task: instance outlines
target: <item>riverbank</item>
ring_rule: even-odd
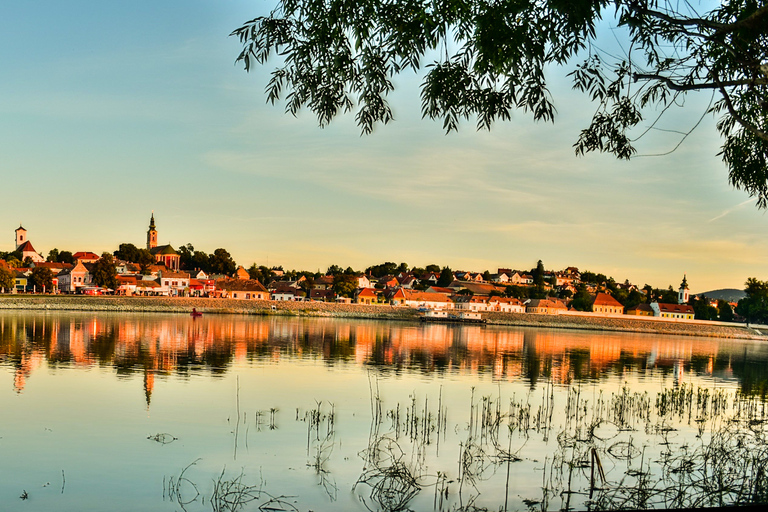
[[[412,308],[381,305],[346,304],[311,302],[249,301],[230,299],[190,298],[86,296],[72,295],[0,295],[0,310],[97,311],[155,313],[180,313],[187,314],[194,308],[205,314],[235,314],[349,318],[419,322],[419,313]],[[651,321],[627,317],[602,317],[559,315],[546,315],[490,312],[482,314],[489,325],[627,332],[764,340],[768,338],[757,331],[740,326],[714,325],[668,321]]]

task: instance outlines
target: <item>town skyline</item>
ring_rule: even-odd
[[[672,109],[638,146],[639,155],[628,162],[597,154],[575,157],[572,146],[595,107],[573,90],[564,70],[551,70],[551,89],[558,113],[554,125],[537,123],[520,111],[488,132],[475,130],[474,119],[463,123],[458,133],[445,134],[441,123],[421,119],[418,75],[396,77],[400,89],[390,97],[396,120],[363,137],[352,116],[342,116],[322,130],[310,111],[286,116],[283,104],[267,105],[263,91],[276,62],[248,73],[234,62],[242,47],[229,34],[244,22],[271,9],[245,0],[217,4],[203,1],[154,3],[141,0],[128,6],[81,1],[65,4],[48,1],[7,5],[0,40],[7,49],[5,79],[0,85],[0,146],[6,199],[0,230],[0,251],[13,251],[12,231],[23,221],[37,250],[114,251],[121,242],[142,246],[149,212],[156,211],[160,244],[190,244],[206,252],[225,247],[238,263],[322,271],[335,264],[361,269],[386,261],[480,271],[512,266],[532,268],[540,258],[548,269],[574,267],[661,288],[676,286],[686,273],[695,292],[724,288],[743,288],[747,278],[768,279],[766,216],[746,193],[730,187],[712,115],[704,115],[710,96],[689,95],[684,111]],[[700,121],[699,126],[674,150],[683,135]]]
[[[524,265],[500,265],[494,268],[487,268],[481,269],[456,267],[436,261],[412,264],[406,261],[384,260],[357,267],[339,262],[330,265],[324,269],[318,268],[317,273],[325,274],[334,265],[342,269],[352,267],[356,272],[365,273],[368,268],[388,262],[399,264],[407,264],[410,269],[423,268],[429,265],[436,265],[450,268],[454,273],[459,272],[477,273],[490,272],[500,272],[504,269],[521,272],[535,271],[537,262],[544,260],[537,260],[530,269]],[[74,249],[66,247],[53,247],[46,251],[42,251],[35,247],[27,229],[20,223],[18,227],[14,232],[14,241],[10,250],[4,251],[0,245],[0,253],[5,252],[9,253],[15,250],[20,250],[21,245],[30,244],[40,257],[40,261],[46,261],[51,250],[55,249],[59,253],[63,251],[68,251],[73,254],[78,253],[90,253],[98,257],[104,253],[114,254],[119,249],[94,251],[89,249]],[[156,227],[154,209],[151,213],[145,240],[146,244],[136,243],[132,241],[125,241],[120,244],[132,244],[137,248],[155,249],[161,240],[159,236],[159,231]],[[627,278],[622,279],[604,272],[599,269],[583,268],[579,271],[586,272],[601,273],[612,279],[617,283],[628,281],[639,288],[648,285],[658,289],[666,289],[668,286],[676,290],[678,286],[671,282],[667,285],[660,285],[646,281],[642,283],[633,281]],[[247,269],[253,266],[266,266],[270,268],[278,268],[288,271],[303,271],[314,272],[313,268],[295,268],[277,263],[270,265],[254,261],[249,264],[233,258],[237,265]],[[556,272],[578,267],[574,265],[568,265],[561,268],[549,267],[545,266],[547,271]],[[195,247],[195,251],[201,251],[212,254],[215,249],[207,250],[203,248]],[[159,249],[170,245],[174,250],[181,247],[168,243],[160,245]],[[715,289],[702,290],[691,293],[694,295]],[[683,273],[682,281],[686,286],[687,274]],[[744,289],[741,287],[721,287],[729,288]],[[18,232],[22,233],[21,239]]]

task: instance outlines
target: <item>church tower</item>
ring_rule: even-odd
[[[16,238],[15,242],[15,246],[16,250],[27,241],[26,231],[27,230],[20,225],[15,231]]]
[[[157,231],[155,225],[154,215],[152,211],[152,214],[147,235],[147,250],[150,250],[157,246]]]
[[[689,289],[685,273],[683,280],[679,288],[678,295],[678,303],[681,304],[687,303],[689,300]]]

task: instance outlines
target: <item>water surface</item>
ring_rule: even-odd
[[[763,420],[768,350],[762,343],[739,340],[523,328],[272,317],[206,316],[196,319],[182,315],[1,312],[0,317],[0,502],[3,510],[332,510],[545,510],[604,508],[632,505],[657,507],[706,505],[709,496],[733,496],[732,489],[713,489],[698,465],[717,448],[739,455],[729,442],[751,443],[753,455],[763,450]],[[740,459],[718,471],[755,489],[760,468]]]

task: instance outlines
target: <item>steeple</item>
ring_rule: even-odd
[[[15,229],[15,249],[18,250],[21,245],[27,240],[26,235],[26,229],[20,224],[19,228]]]
[[[154,212],[152,212],[151,218],[147,235],[147,250],[150,250],[157,246],[157,231],[155,225]]]
[[[681,304],[687,303],[689,299],[689,289],[687,281],[687,277],[684,273],[684,277],[678,291],[678,303]]]

